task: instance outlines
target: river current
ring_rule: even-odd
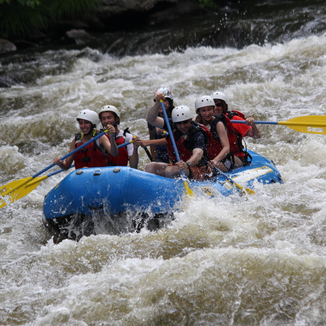
[[[57,244],[42,224],[42,208],[44,197],[68,172],[58,174],[41,182],[39,186],[24,198],[1,209],[0,214],[0,325],[295,325],[324,325],[326,318],[326,136],[297,132],[285,126],[260,125],[262,139],[246,138],[247,148],[274,160],[284,180],[284,184],[256,185],[256,195],[191,199],[170,225],[155,232],[142,229],[140,233],[109,235],[105,230],[100,234],[81,238],[79,242],[66,239]],[[326,29],[324,25],[326,6],[319,2],[319,6],[294,8],[286,12],[278,11],[278,21],[291,21],[297,29],[282,28],[275,22],[273,40],[265,35],[262,41],[220,46],[207,38],[203,44],[189,45],[178,48],[168,42],[169,29],[161,31],[161,39],[165,39],[167,52],[143,47],[140,52],[133,50],[150,38],[155,45],[158,29],[140,33],[121,33],[109,44],[112,35],[104,35],[102,42],[58,49],[29,50],[1,58],[0,69],[18,74],[24,82],[0,90],[0,185],[33,175],[52,163],[53,157],[67,155],[74,133],[78,131],[75,118],[79,110],[87,108],[97,111],[105,104],[115,105],[122,114],[121,129],[129,127],[132,134],[148,139],[146,113],[153,103],[153,92],[160,86],[168,86],[174,91],[175,105],[186,104],[195,114],[194,103],[198,96],[221,90],[228,96],[231,108],[262,121],[286,121],[294,117],[325,114],[326,62]],[[211,18],[200,25],[199,20],[175,29],[175,36],[195,25],[205,31]],[[139,169],[143,170],[149,159],[141,148]],[[307,20],[294,18],[313,13],[316,18]],[[266,25],[272,30],[270,16],[266,15]],[[109,50],[118,47],[120,41],[124,50]],[[301,15],[289,18],[297,10]]]

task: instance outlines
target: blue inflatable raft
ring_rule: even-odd
[[[185,194],[184,182],[180,179],[170,179],[127,167],[102,167],[100,168],[87,168],[75,170],[67,176],[46,195],[43,208],[43,221],[46,226],[52,226],[67,222],[73,216],[80,214],[85,217],[92,216],[96,213],[102,213],[110,216],[119,214],[128,210],[138,212],[145,211],[157,214],[168,214],[179,208]],[[251,165],[235,169],[225,174],[243,187],[253,188],[255,180],[264,184],[277,183],[283,183],[281,176],[272,161],[252,151],[248,151],[252,157]],[[188,181],[189,187],[196,193],[200,192],[212,196],[219,194],[228,196],[239,190],[224,175],[218,175],[209,181],[202,182]]]

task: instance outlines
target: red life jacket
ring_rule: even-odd
[[[214,115],[215,119],[213,121],[210,125],[212,129],[208,132],[212,135],[209,139],[209,141],[206,146],[207,150],[207,153],[210,160],[214,159],[221,151],[223,147],[220,140],[216,130],[216,126],[219,121],[221,121],[227,129],[227,119],[225,116],[221,115]],[[208,130],[206,127],[205,128]]]
[[[96,140],[88,145],[77,152],[74,154],[75,168],[77,169],[85,167],[99,167],[108,166],[108,157],[103,154],[99,147],[96,143]],[[83,145],[81,133],[79,133],[75,135],[75,148],[77,148]]]
[[[109,154],[107,154],[109,158],[109,165],[114,166],[127,166],[128,162],[128,152],[126,146],[125,146],[118,149],[118,156],[114,157]],[[121,136],[115,139],[117,146],[122,145],[125,141],[125,139]],[[109,141],[110,139],[110,138],[108,134],[105,135],[108,137]]]
[[[187,134],[187,141],[183,135],[177,130],[173,131],[175,141],[178,151],[180,159],[185,162],[193,155],[193,151],[190,146],[189,139],[191,142],[191,137],[199,131],[203,133],[205,138],[205,143],[207,144],[212,136],[209,130],[205,126],[194,121],[192,121],[192,126],[191,130]],[[178,161],[174,150],[172,142],[170,136],[167,139],[167,145],[166,145],[168,153],[170,159],[174,164]],[[199,167],[207,164],[208,159],[206,150],[205,148],[203,158],[194,166]]]
[[[227,113],[226,111],[227,132],[229,140],[230,148],[230,152],[232,153],[240,158],[245,158],[246,154],[243,150],[244,147],[242,141],[243,137],[242,136],[233,126],[233,125],[230,120],[231,120],[234,115],[236,115],[245,120],[245,115],[242,113],[238,111],[228,111]]]
[[[238,116],[244,120],[246,119],[245,115],[239,111],[235,110],[231,110],[233,111],[228,111],[227,110],[226,115],[231,121],[234,115],[235,117],[235,115]]]

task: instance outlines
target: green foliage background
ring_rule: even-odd
[[[11,39],[29,37],[37,30],[44,31],[51,27],[55,26],[56,22],[62,19],[67,19],[82,18],[87,14],[96,9],[96,8],[101,0],[0,0],[0,38],[7,38]]]
[[[217,9],[218,7],[218,2],[220,1],[214,0],[199,0],[197,1],[201,7],[206,8],[213,9]]]

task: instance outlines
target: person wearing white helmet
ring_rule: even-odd
[[[114,166],[114,165],[123,166],[127,166],[129,160],[130,167],[137,169],[138,165],[138,148],[141,143],[139,137],[133,137],[129,132],[128,128],[123,131],[118,128],[120,121],[120,112],[115,106],[111,105],[104,105],[100,110],[98,116],[104,128],[108,125],[113,125],[115,128],[115,141],[118,146],[126,142],[133,140],[133,144],[129,144],[125,147],[118,148],[119,153],[118,157],[109,156],[109,165]],[[109,135],[106,136],[110,139],[112,138]]]
[[[239,111],[235,110],[229,110],[229,102],[227,97],[224,93],[220,91],[216,91],[210,96],[214,99],[215,105],[215,113],[219,115],[223,114],[231,120],[245,120],[246,124],[233,123],[234,128],[240,133],[242,137],[248,136],[256,139],[261,138],[261,133],[257,126],[253,117],[246,118],[244,114]]]
[[[210,172],[208,169],[208,161],[206,155],[206,141],[205,134],[200,126],[192,120],[192,115],[190,109],[185,105],[181,105],[174,108],[172,112],[172,121],[169,120],[180,158],[178,163],[172,144],[170,137],[167,138],[167,146],[169,157],[171,163],[157,162],[153,162],[146,165],[145,170],[148,172],[171,178],[177,177],[181,177],[181,170],[183,170],[186,176],[191,179],[198,180],[202,180],[207,179]],[[149,111],[147,117],[147,121],[154,126],[166,130],[168,129],[166,122],[163,118],[158,116],[158,106],[153,106]],[[156,102],[159,102],[164,99],[164,94],[161,93],[156,95]]]
[[[108,165],[108,157],[102,153],[104,149],[112,156],[118,156],[118,150],[114,139],[115,129],[113,125],[108,125],[107,128],[113,140],[111,141],[104,135],[99,138],[73,155],[62,161],[59,156],[54,159],[53,163],[59,166],[61,169],[66,170],[70,168],[71,164],[75,161],[75,168],[77,169],[85,167],[99,167]],[[97,113],[91,110],[86,109],[79,112],[76,119],[78,121],[79,127],[81,132],[77,133],[70,146],[70,152],[71,152],[100,133],[96,128],[99,121]]]
[[[235,123],[231,123],[231,126],[228,127],[228,136],[230,144],[230,151],[237,157],[241,160],[241,163],[238,162],[237,166],[248,165],[251,161],[251,157],[248,152],[244,149],[243,142],[242,143],[243,137],[251,137],[255,139],[261,138],[261,134],[259,129],[255,123],[254,118],[250,117],[246,118],[244,114],[236,110],[229,110],[229,103],[228,99],[224,93],[220,91],[216,91],[210,96],[214,99],[215,105],[215,114],[222,115],[226,116],[228,120],[245,120],[246,124]],[[200,122],[197,118],[196,121]]]
[[[217,168],[224,172],[229,171],[234,168],[234,157],[230,150],[229,140],[227,136],[227,126],[225,117],[223,116],[214,115],[214,109],[215,105],[214,100],[209,96],[205,95],[197,98],[195,102],[195,106],[196,112],[201,118],[201,123],[209,129],[211,136],[210,141],[207,146],[207,154],[210,160],[210,164],[212,168],[216,167]]]
[[[167,143],[166,138],[166,133],[161,129],[151,125],[149,122],[148,125],[149,134],[150,140],[142,140],[142,146],[150,146],[151,155],[154,162],[162,162],[169,163],[169,159],[166,146]],[[157,94],[164,94],[164,99],[163,103],[166,111],[169,118],[171,117],[171,113],[174,107],[173,102],[173,95],[171,91],[168,87],[161,87],[154,91],[154,102],[156,103],[153,105],[158,107],[158,116],[163,117],[163,113],[162,108],[160,102],[156,100]]]
[[[219,91],[215,91],[210,95],[214,101],[215,103],[214,113],[220,115],[228,111],[228,99],[226,95],[223,92]]]

